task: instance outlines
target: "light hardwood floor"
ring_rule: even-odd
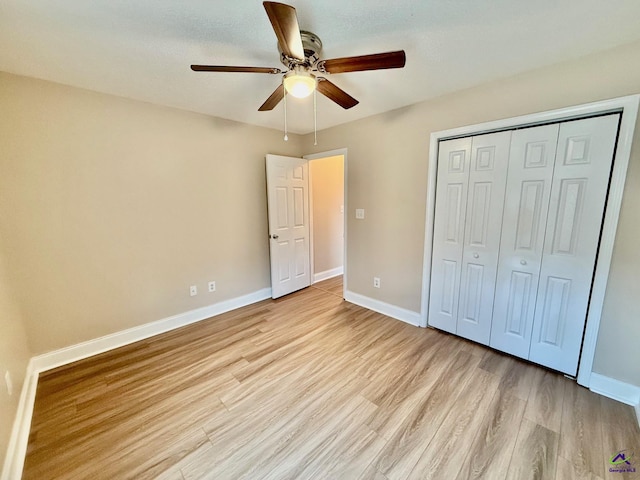
[[[638,479],[640,474],[609,473],[608,458],[621,449],[638,451],[635,468],[640,471],[640,432],[632,408],[592,393],[560,375],[439,331],[414,327],[342,301],[340,277],[274,301],[269,300],[42,374],[40,378],[24,474],[25,479],[320,479],[388,480],[411,479]]]

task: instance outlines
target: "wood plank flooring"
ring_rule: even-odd
[[[640,472],[640,432],[632,408],[594,394],[560,375],[439,331],[414,327],[343,301],[340,276],[275,301],[269,300],[42,374],[39,383],[23,479],[162,479],[169,480],[214,479],[332,479],[377,480],[429,479],[639,479],[640,473],[610,473],[608,459],[620,450],[639,452],[634,465]]]

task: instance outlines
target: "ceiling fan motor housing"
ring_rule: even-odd
[[[307,67],[312,67],[319,60],[322,49],[322,43],[319,37],[312,32],[301,30],[300,33],[305,57],[304,62],[296,58],[292,58],[284,54],[279,44],[278,45],[278,49],[280,53],[280,59],[281,63],[291,70],[297,65],[301,65]]]

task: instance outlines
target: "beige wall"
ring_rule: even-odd
[[[8,276],[21,308],[32,354],[39,354],[270,287],[264,153],[297,154],[301,149],[301,136],[290,135],[290,142],[284,143],[280,132],[11,75],[0,73],[0,235],[4,238]],[[218,291],[208,294],[205,283],[215,279]],[[189,285],[198,285],[198,296],[189,297]]]
[[[534,71],[323,131],[319,134],[320,144],[314,148],[312,136],[305,136],[305,153],[348,147],[347,253],[348,290],[416,312],[420,312],[429,142],[430,133],[436,131],[632,94],[640,93],[640,42],[575,61]],[[640,199],[640,130],[638,128],[630,165],[595,360],[595,372],[640,386],[640,360],[637,344],[640,334],[640,284],[631,277],[640,269],[640,252],[636,244],[640,231],[637,210]],[[366,209],[366,220],[356,221],[353,214],[356,208]],[[373,275],[381,277],[382,289],[373,289],[372,280]]]
[[[15,369],[14,381],[19,386],[27,357],[269,287],[269,275],[264,158],[266,152],[291,156],[348,147],[348,265],[350,290],[412,311],[420,311],[429,136],[434,131],[640,92],[640,42],[577,61],[514,77],[323,131],[317,148],[310,137],[294,136],[285,144],[279,132],[7,74],[0,75],[0,254],[8,281],[0,281],[0,310],[0,337],[12,345],[0,355],[0,361]],[[640,253],[636,247],[639,230],[636,209],[640,199],[640,129],[632,154],[596,356],[595,371],[640,386],[640,364],[636,344],[640,334],[640,287],[633,274],[640,269]],[[354,221],[354,208],[366,208],[366,220]],[[205,288],[208,280],[217,280],[218,292],[209,295]],[[189,298],[188,285],[199,285],[199,296]],[[372,289],[372,276],[381,276],[383,288]],[[5,438],[6,428],[3,422],[0,438]]]
[[[30,354],[27,344],[27,339],[21,314],[11,288],[7,281],[4,260],[0,250],[0,471],[4,462],[4,457],[7,450],[10,434],[16,413],[21,390]],[[9,370],[13,384],[13,392],[11,397],[5,387],[4,374]]]
[[[314,273],[316,274],[335,269],[343,266],[343,248],[344,214],[340,211],[344,204],[344,162],[343,155],[309,161],[313,211],[313,241]]]

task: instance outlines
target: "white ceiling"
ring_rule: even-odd
[[[279,67],[276,39],[260,0],[0,0],[0,70],[263,126],[281,129],[283,124],[283,103],[270,112],[256,111],[279,83],[279,76],[264,74],[221,73],[194,73],[189,68],[190,63]],[[318,129],[322,129],[400,107],[450,92],[535,68],[572,59],[640,39],[640,1],[634,0],[363,0],[289,0],[297,10],[300,28],[315,32],[324,43],[323,59],[404,49],[408,55],[405,69],[348,73],[330,76],[331,80],[361,102],[348,112],[318,94]],[[300,134],[313,131],[313,99],[298,100],[291,97],[288,102],[289,130]]]

